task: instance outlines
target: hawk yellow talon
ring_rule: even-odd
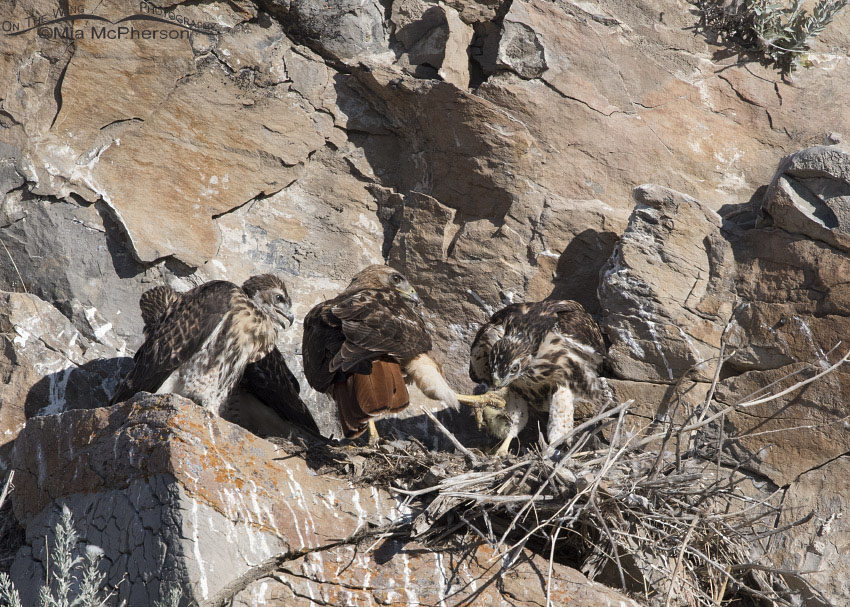
[[[507,405],[505,401],[506,388],[479,395],[473,395],[457,394],[457,398],[459,402],[478,408],[488,406],[498,408],[503,408]]]

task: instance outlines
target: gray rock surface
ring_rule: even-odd
[[[474,600],[488,604],[508,599],[521,607],[545,603],[545,583],[538,573],[547,561],[529,553],[529,561],[503,576],[491,550],[482,548],[468,555],[425,551],[414,545],[386,545],[365,551],[350,537],[359,529],[391,523],[410,513],[391,496],[372,487],[355,487],[348,480],[315,474],[301,457],[281,457],[275,446],[181,398],[146,395],[113,407],[38,417],[30,421],[16,442],[14,465],[16,470],[15,515],[27,525],[27,543],[18,553],[10,571],[25,604],[32,604],[47,561],[43,547],[62,506],[69,508],[81,532],[80,545],[95,544],[105,551],[102,566],[111,585],[117,584],[117,601],[126,600],[128,607],[148,607],[170,587],[180,587],[186,602],[211,600],[223,593],[240,592],[235,604],[325,605],[352,601],[421,603]],[[552,597],[582,606],[612,604],[638,607],[633,601],[561,565],[555,565]],[[281,571],[256,582],[240,576],[274,557]],[[501,578],[500,584],[488,584],[495,574]]]
[[[765,195],[762,208],[775,225],[789,232],[805,235],[845,251],[850,250],[850,154],[845,147],[836,145],[808,148],[790,155],[782,160],[778,170]]]
[[[24,425],[27,418],[40,414],[57,413],[70,409],[102,405],[107,402],[120,378],[129,368],[128,359],[108,344],[89,339],[53,306],[33,295],[0,291],[0,404],[0,465],[4,470],[10,466],[9,456],[14,440]]]
[[[137,297],[155,283],[184,289],[211,279],[243,280],[255,272],[278,271],[290,286],[299,320],[316,303],[338,292],[362,266],[386,260],[405,272],[425,299],[437,349],[453,385],[466,390],[468,345],[481,320],[508,301],[574,298],[602,319],[611,347],[617,396],[637,397],[636,424],[660,413],[653,405],[670,398],[680,373],[703,361],[686,386],[688,407],[702,402],[726,322],[732,318],[717,400],[727,405],[812,361],[821,370],[842,352],[831,348],[848,333],[847,151],[841,146],[806,147],[850,130],[845,100],[850,64],[838,50],[850,45],[847,11],[823,34],[810,56],[814,65],[788,82],[768,68],[734,55],[721,57],[706,37],[694,33],[700,16],[669,0],[622,2],[419,0],[350,2],[192,1],[165,4],[182,18],[212,24],[211,33],[164,40],[63,40],[30,33],[4,37],[0,78],[0,289],[34,294],[3,293],[0,366],[2,465],[27,412],[99,405],[116,374],[97,361],[131,354],[141,342]],[[816,387],[728,416],[729,429],[747,434],[734,446],[749,472],[792,495],[798,484],[850,451],[842,424],[848,377],[838,372]],[[169,490],[167,471],[155,487],[132,489],[162,511],[187,508],[186,494]],[[51,0],[0,4],[0,22],[19,23],[57,9]],[[828,479],[799,486],[800,503],[813,488],[831,497],[818,506],[825,521],[835,513],[845,488]],[[300,322],[278,343],[299,376]],[[127,3],[109,1],[85,6],[113,22],[126,16]],[[308,591],[297,568],[278,591],[283,603]],[[49,526],[55,502],[45,500],[32,518],[31,540]],[[136,513],[122,507],[115,526],[133,528]],[[788,532],[795,546],[809,545],[809,527]],[[100,529],[86,508],[96,503],[80,501],[74,515]],[[832,584],[829,595],[839,605],[849,600],[842,585]],[[302,382],[305,397],[318,411],[320,399]],[[635,213],[632,189],[643,182],[660,185],[639,190]],[[843,568],[838,557],[827,550],[823,562]],[[192,579],[190,554],[178,574]],[[316,590],[326,582],[318,573],[306,586]],[[38,310],[38,327],[21,311]],[[175,523],[174,534],[193,534]]]
[[[694,364],[707,380],[713,369],[703,363],[717,355],[723,331],[732,313],[734,300],[732,279],[734,271],[732,249],[721,231],[721,219],[717,214],[692,198],[671,190],[652,185],[644,185],[635,189],[636,205],[623,236],[602,272],[599,294],[603,311],[602,324],[612,343],[609,355],[616,374],[625,379],[673,383]]]

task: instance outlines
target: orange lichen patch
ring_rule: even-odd
[[[342,546],[326,551],[308,554],[288,564],[280,577],[282,583],[264,588],[266,598],[276,598],[284,604],[298,598],[309,597],[324,604],[340,604],[407,606],[412,604],[449,606],[460,605],[502,606],[507,599],[514,606],[538,606],[546,603],[548,563],[542,557],[526,551],[520,554],[514,567],[504,570],[502,559],[487,545],[467,545],[443,551],[427,549],[417,544],[406,544],[387,541],[369,554],[354,546]],[[555,563],[549,593],[553,605],[614,605],[632,607],[637,605],[611,589],[589,581],[580,572]]]
[[[237,426],[213,415],[185,399],[170,395],[143,395],[133,401],[102,409],[68,411],[64,414],[33,419],[20,436],[14,466],[17,470],[15,512],[22,522],[41,511],[52,499],[74,494],[120,490],[139,480],[146,481],[156,475],[168,475],[191,498],[213,509],[232,522],[281,537],[293,550],[318,547],[350,535],[368,520],[387,522],[388,513],[393,512],[396,502],[384,493],[356,488],[342,480],[313,474],[302,459],[292,458],[281,461],[274,445]],[[47,436],[52,437],[50,445],[43,443]]]

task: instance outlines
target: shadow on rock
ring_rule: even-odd
[[[47,374],[30,388],[25,400],[25,415],[27,419],[39,415],[54,414],[73,409],[89,409],[108,406],[110,398],[121,379],[132,367],[132,357],[116,357],[94,360],[78,366],[70,366],[58,372]]]
[[[610,257],[620,236],[613,232],[603,232],[592,229],[587,229],[577,234],[564,249],[558,259],[553,280],[554,287],[547,299],[572,299],[578,301],[590,314],[598,314],[600,310],[597,288],[602,268]]]

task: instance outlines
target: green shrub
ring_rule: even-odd
[[[63,507],[62,515],[54,530],[55,537],[52,549],[47,551],[47,557],[50,565],[44,585],[39,590],[39,607],[102,607],[113,593],[104,594],[102,587],[105,581],[105,575],[99,571],[98,564],[104,553],[98,546],[90,545],[86,547],[85,556],[72,556],[79,537],[73,523],[71,512],[67,507]],[[22,603],[18,592],[7,573],[0,572],[0,607],[21,607]],[[163,601],[157,601],[154,607],[178,607],[182,594],[179,589],[172,588]]]
[[[703,25],[717,34],[723,42],[736,44],[760,54],[762,62],[774,66],[785,75],[799,68],[810,65],[807,54],[811,40],[821,33],[837,14],[847,6],[849,0],[819,0],[810,13],[803,8],[804,0],[792,0],[785,2],[766,0],[696,0],[703,15]]]

